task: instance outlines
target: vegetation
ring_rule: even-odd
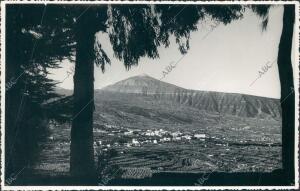
[[[128,70],[133,65],[137,65],[141,57],[159,58],[158,46],[168,47],[170,43],[170,37],[174,36],[182,54],[186,53],[189,48],[190,32],[197,30],[198,21],[207,17],[226,25],[235,19],[242,19],[245,8],[250,8],[263,18],[262,27],[267,28],[269,5],[242,6],[238,5],[124,5],[78,5],[74,6],[68,5],[61,6],[57,5],[41,5],[13,5],[7,12],[8,16],[7,28],[7,47],[7,67],[6,74],[8,83],[12,79],[17,79],[15,84],[6,91],[6,119],[7,146],[6,155],[14,148],[14,136],[21,121],[15,118],[15,113],[36,113],[43,114],[42,107],[44,102],[57,97],[53,92],[54,83],[46,78],[47,68],[58,67],[57,61],[67,58],[71,60],[75,58],[75,63],[72,129],[71,136],[70,171],[72,175],[87,178],[95,176],[95,171],[93,141],[94,82],[94,63],[105,71],[105,65],[110,63],[110,59],[101,47],[101,42],[96,41],[95,34],[103,32],[108,33],[115,56],[122,61]],[[288,121],[294,121],[293,108],[295,104],[294,95],[289,93],[294,90],[290,55],[291,51],[295,10],[293,5],[284,5],[283,30],[279,46],[278,59],[279,72],[282,89],[281,93],[283,118],[283,144],[289,146],[287,152],[283,153],[284,159],[284,166],[288,176],[292,178],[293,174],[289,164],[293,164],[293,138],[294,125]],[[30,103],[35,104],[31,108],[34,112],[21,112],[30,107],[24,107],[24,100],[27,95],[31,96]],[[21,80],[23,69],[28,77]],[[32,46],[36,50],[38,45],[38,51],[30,51]],[[15,45],[20,45],[16,49]],[[46,91],[36,91],[41,89]]]
[[[33,155],[36,151],[38,141],[45,132],[46,127],[48,126],[47,121],[53,119],[60,121],[65,121],[66,119],[62,114],[64,110],[52,107],[46,104],[53,100],[60,99],[59,95],[55,93],[55,88],[56,82],[48,78],[48,68],[59,68],[59,61],[67,58],[71,59],[73,55],[71,51],[72,45],[68,46],[68,41],[57,41],[58,37],[66,39],[70,38],[66,31],[62,31],[55,19],[51,17],[51,12],[46,14],[46,6],[42,5],[7,5],[6,42],[6,116],[5,137],[6,145],[5,150],[6,158],[6,176],[16,172],[30,164],[34,156]]]

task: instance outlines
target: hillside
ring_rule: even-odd
[[[93,126],[95,156],[99,166],[98,171],[104,176],[111,177],[109,169],[118,169],[118,177],[122,180],[139,179],[151,176],[155,177],[161,173],[194,173],[215,171],[220,172],[268,172],[282,168],[281,121],[279,100],[268,98],[238,94],[189,90],[166,83],[147,76],[138,76],[124,80],[100,90],[95,90],[95,108]],[[50,126],[50,136],[44,144],[39,161],[33,168],[37,174],[63,174],[68,172],[71,123]],[[70,93],[70,90],[60,90],[63,94]],[[205,138],[195,138],[195,135],[205,136]]]
[[[69,96],[73,94],[73,90],[65,89],[60,87],[56,87],[56,89],[55,90],[57,94],[65,96]]]
[[[135,76],[121,81],[97,91],[98,93],[103,92],[107,92],[123,94],[132,94],[153,97],[157,100],[171,100],[177,104],[184,105],[209,112],[220,113],[245,117],[274,118],[281,118],[281,109],[279,100],[277,99],[241,94],[204,91],[190,90],[176,86],[175,85],[160,81],[147,75],[142,75],[140,76]]]

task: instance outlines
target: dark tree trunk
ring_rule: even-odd
[[[295,123],[294,125],[295,117],[295,98],[294,91],[293,74],[291,58],[293,35],[295,13],[295,9],[294,5],[284,5],[283,25],[282,32],[279,45],[278,60],[278,64],[279,74],[281,86],[281,96],[282,118],[282,138],[283,150],[282,155],[283,159],[283,167],[285,174],[290,181],[293,181],[294,177],[294,145]]]
[[[95,33],[89,25],[89,14],[85,14],[77,21],[76,38],[77,43],[76,52],[76,59],[74,79],[74,110],[72,122],[71,137],[70,171],[71,175],[75,177],[82,178],[86,180],[95,178],[94,150],[93,145],[93,122],[94,100],[94,60],[93,56],[94,50]]]

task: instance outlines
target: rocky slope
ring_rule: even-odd
[[[246,117],[275,118],[281,118],[281,112],[280,101],[277,99],[241,94],[216,92],[206,91],[190,90],[173,85],[156,79],[146,75],[137,76],[131,77],[99,90],[104,91],[118,93],[135,94],[143,96],[149,96],[153,97],[157,100],[173,100],[177,104],[181,104],[210,112],[214,112]]]

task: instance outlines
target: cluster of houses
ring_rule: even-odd
[[[109,136],[112,135],[121,137],[126,138],[126,142],[115,142],[113,143],[105,141],[96,141],[94,142],[94,146],[99,146],[103,148],[109,148],[115,146],[136,147],[138,147],[145,144],[156,144],[168,142],[184,141],[197,140],[205,141],[206,138],[208,138],[206,134],[200,134],[184,133],[179,131],[171,132],[161,129],[150,129],[146,130],[136,129],[122,128],[118,128],[120,129],[113,130],[111,129],[107,135]]]

